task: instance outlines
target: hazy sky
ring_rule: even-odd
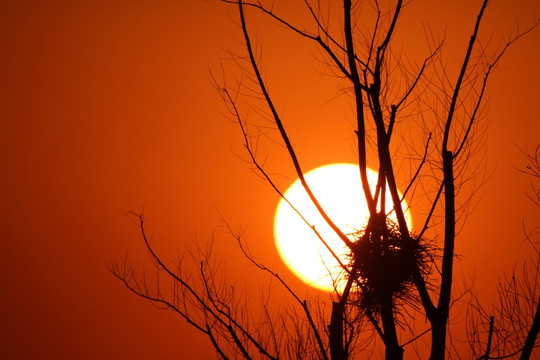
[[[255,271],[237,260],[239,255],[221,220],[222,215],[233,228],[245,230],[246,238],[259,257],[280,270],[303,293],[313,292],[289,274],[277,256],[272,235],[273,214],[279,199],[267,184],[254,174],[243,150],[241,134],[236,124],[225,116],[226,110],[210,79],[210,70],[220,79],[222,65],[231,69],[231,54],[244,55],[234,7],[214,1],[180,0],[172,1],[17,1],[0,3],[0,120],[1,192],[0,225],[3,231],[0,254],[0,357],[7,359],[120,359],[201,359],[213,356],[208,342],[172,313],[160,311],[132,294],[106,270],[108,262],[123,261],[126,251],[132,264],[147,264],[137,228],[125,214],[129,211],[145,212],[153,244],[171,262],[186,245],[216,239],[216,255],[230,265],[230,276],[244,282],[242,274]],[[474,274],[486,298],[493,294],[498,277],[529,253],[521,228],[538,226],[538,211],[525,197],[530,181],[516,169],[526,164],[520,150],[533,149],[540,141],[540,70],[540,28],[512,47],[493,77],[486,116],[485,164],[489,178],[473,201],[476,206],[460,234],[456,250],[464,257],[456,264],[458,273]],[[256,37],[268,79],[306,170],[334,162],[356,162],[351,110],[344,96],[334,99],[340,90],[330,77],[317,73],[318,63],[286,62],[288,58],[314,55],[297,41],[282,38],[290,33],[261,20]],[[434,32],[446,31],[448,68],[456,67],[461,60],[479,1],[421,1],[415,1],[405,10],[401,41],[408,40],[412,49],[423,41],[422,24],[429,21]],[[540,1],[494,0],[486,15],[484,39],[498,45],[519,23],[526,27],[540,13]],[[269,149],[282,153],[267,160],[283,187],[293,182],[293,170],[279,147],[261,147],[262,157]],[[282,9],[287,16],[302,8]],[[312,82],[294,81],[295,74]],[[257,283],[254,275],[245,282]]]

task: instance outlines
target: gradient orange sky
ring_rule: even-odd
[[[288,273],[273,247],[272,218],[279,199],[269,186],[252,173],[244,152],[238,126],[224,117],[225,107],[209,79],[209,69],[219,74],[222,61],[230,67],[228,49],[241,54],[241,35],[234,7],[211,0],[144,1],[17,1],[0,2],[0,121],[1,191],[0,226],[3,231],[0,254],[0,356],[4,359],[150,359],[201,359],[214,356],[208,341],[171,313],[158,310],[132,294],[107,271],[106,264],[123,259],[127,250],[130,262],[143,265],[145,257],[137,227],[130,222],[125,212],[144,210],[156,249],[171,261],[186,244],[206,241],[215,233],[216,254],[230,264],[231,277],[238,276],[250,268],[236,260],[239,256],[220,219],[222,214],[233,228],[245,229],[248,242],[261,259],[281,270],[301,292],[313,292]],[[485,297],[493,295],[498,277],[529,253],[522,233],[522,220],[528,229],[538,225],[539,211],[525,197],[530,181],[515,169],[525,165],[520,149],[533,149],[540,141],[540,32],[538,28],[510,49],[491,81],[486,146],[486,165],[490,176],[458,240],[457,252],[464,256],[457,264],[457,273],[475,274]],[[323,78],[300,62],[288,64],[285,60],[311,54],[295,40],[283,40],[287,32],[262,20],[257,30],[271,90],[275,95],[306,170],[334,162],[356,162],[350,106],[342,96],[325,107],[320,106],[340,91],[331,78]],[[423,39],[421,21],[429,21],[435,31],[447,30],[446,57],[449,67],[459,64],[479,5],[476,0],[436,1],[415,1],[405,10],[401,31],[414,48]],[[492,33],[494,43],[515,29],[516,20],[526,26],[540,13],[538,0],[494,0],[486,15],[484,40]],[[282,153],[269,161],[284,187],[294,180],[292,168]],[[310,79],[310,83],[291,81],[295,75]],[[301,8],[283,9],[286,17]]]

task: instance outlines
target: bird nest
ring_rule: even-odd
[[[358,306],[365,311],[375,314],[379,312],[381,302],[390,297],[393,301],[399,299],[404,300],[412,297],[413,274],[418,271],[421,275],[427,273],[427,263],[430,258],[427,247],[421,240],[408,234],[401,234],[397,225],[390,221],[383,215],[370,222],[366,229],[356,235],[355,248],[351,255],[351,275],[356,277],[355,282],[359,290]]]

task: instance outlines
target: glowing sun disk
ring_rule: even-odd
[[[339,264],[314,232],[291,207],[283,198],[279,203],[276,212],[274,222],[274,232],[276,245],[281,257],[286,264],[298,277],[311,286],[324,290],[331,290],[335,284],[339,289],[345,284],[340,269]],[[327,214],[345,235],[354,241],[354,234],[364,227],[369,217],[369,213],[362,189],[358,166],[352,164],[340,163],[319,167],[305,174],[305,178],[310,188]],[[324,220],[309,198],[299,180],[296,180],[283,195],[318,232],[343,263],[347,263],[348,257],[348,250],[342,241],[328,225]],[[368,168],[368,181],[373,192],[377,181],[377,173]],[[387,191],[385,207],[387,212],[393,207],[390,195]],[[410,229],[411,222],[410,215],[407,210],[406,217]],[[407,209],[407,205],[403,203],[403,209]],[[397,220],[390,214],[390,219]]]

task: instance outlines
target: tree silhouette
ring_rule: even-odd
[[[265,106],[261,116],[269,119],[277,131],[305,191],[323,218],[348,249],[349,258],[345,263],[335,255],[346,283],[343,289],[335,289],[329,314],[318,304],[302,299],[278,274],[255,259],[243,242],[241,234],[234,234],[246,258],[281,284],[297,306],[275,316],[267,304],[263,304],[262,320],[250,318],[245,294],[230,286],[208,249],[198,249],[194,256],[199,268],[198,278],[184,272],[184,259],[174,266],[167,265],[153,249],[146,236],[143,215],[133,214],[155,267],[154,282],[147,281],[146,273],[138,276],[132,266],[114,264],[110,270],[136,294],[176,312],[210,339],[220,358],[250,358],[351,359],[363,351],[382,345],[386,359],[402,359],[405,347],[430,333],[430,359],[444,359],[447,354],[449,310],[456,299],[452,292],[456,234],[456,226],[463,204],[456,194],[466,181],[476,175],[467,163],[477,149],[485,95],[489,79],[500,59],[512,44],[535,27],[537,22],[524,31],[518,31],[496,50],[490,52],[478,42],[478,35],[488,0],[482,2],[461,62],[456,69],[448,70],[440,54],[444,42],[426,29],[430,51],[419,65],[405,61],[406,57],[392,47],[405,6],[401,0],[389,4],[375,0],[353,4],[350,0],[342,0],[339,33],[329,25],[337,20],[324,15],[335,5],[305,2],[305,9],[312,22],[311,29],[296,25],[259,2],[221,0],[237,7],[246,53],[235,58],[245,77],[232,86],[225,79],[212,78],[243,134],[245,149],[260,175],[283,197],[283,192],[258,157],[256,146],[247,128],[249,124],[239,99],[256,94]],[[326,213],[306,182],[302,166],[262,71],[252,39],[247,11],[257,12],[273,20],[296,36],[318,47],[326,63],[350,96],[355,118],[355,129],[361,185],[369,212],[369,219],[365,227],[352,234],[345,234]],[[422,202],[428,210],[418,232],[412,233],[405,218],[404,198]],[[398,191],[397,169],[410,168],[403,197]],[[379,171],[376,187],[370,187],[367,177],[368,164]],[[371,342],[361,341],[361,333],[372,332]],[[429,326],[424,330],[417,326],[419,319],[427,319]],[[392,198],[392,209],[385,208],[387,193]],[[172,282],[172,287],[159,285],[164,281]],[[324,241],[312,224],[307,225]],[[520,343],[516,351],[521,351],[525,345]],[[395,214],[395,223],[389,216]]]
[[[531,249],[531,254],[519,267],[515,267],[510,276],[504,277],[497,286],[498,296],[498,302],[489,310],[474,297],[471,306],[468,326],[469,342],[476,359],[504,359],[520,355],[520,359],[529,359],[535,346],[535,341],[540,330],[540,232],[538,227],[528,230],[524,227],[525,238]],[[523,169],[517,169],[531,177],[531,194],[527,196],[536,206],[540,208],[538,184],[533,183],[540,181],[540,144],[535,149],[534,154],[526,154],[528,164]],[[478,345],[483,344],[483,339],[488,339],[484,349]]]

